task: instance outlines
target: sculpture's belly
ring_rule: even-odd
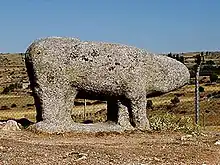
[[[86,65],[80,64],[82,65],[76,67],[75,65],[67,70],[66,73],[68,75],[71,85],[79,90],[90,91],[92,91],[98,93],[103,93],[115,95],[121,95],[126,90],[128,81],[131,82],[137,79],[138,73],[137,71],[136,73],[134,68],[131,72],[129,69],[131,68],[127,67],[116,66],[115,65],[113,69],[108,69],[112,67],[111,65],[107,66],[99,63],[99,66],[90,65]]]
[[[75,88],[79,91],[84,91],[89,93],[92,92],[109,95],[120,95],[123,93],[125,85],[124,85],[122,80],[118,79],[115,77],[113,78],[110,74],[109,76],[98,74],[96,75],[91,75],[86,77],[82,76],[80,78],[80,76],[75,79],[70,80],[71,86]]]

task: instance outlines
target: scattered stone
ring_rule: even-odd
[[[185,135],[181,137],[181,141],[185,141],[192,140],[192,138],[193,136],[189,134],[187,135]]]
[[[220,140],[219,140],[215,142],[215,145],[220,145]]]
[[[89,155],[85,153],[80,153],[78,154],[81,158],[83,156],[87,157]]]
[[[200,133],[201,136],[208,137],[208,135],[204,133]]]
[[[160,159],[156,157],[154,157],[155,162],[156,161],[160,161]]]
[[[3,128],[6,123],[7,122],[0,122],[0,129]]]
[[[76,151],[73,151],[66,153],[65,156],[62,157],[65,159],[68,157],[73,156],[75,157],[75,161],[79,161],[82,160],[87,159],[88,154],[84,153],[74,152]]]
[[[77,159],[74,161],[78,161],[87,159],[87,157],[86,156],[82,156]]]
[[[9,131],[20,131],[21,129],[19,125],[16,121],[12,120],[8,120],[2,128],[2,130]]]

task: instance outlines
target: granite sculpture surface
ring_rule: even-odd
[[[189,80],[189,71],[185,65],[169,57],[153,54],[134,47],[125,45],[100,42],[82,41],[74,38],[56,37],[39,39],[35,41],[28,47],[25,57],[26,66],[34,96],[37,113],[37,122],[35,125],[36,129],[45,132],[66,132],[70,131],[83,132],[116,131],[122,131],[132,129],[147,130],[151,128],[147,118],[146,105],[146,98],[152,94],[162,94],[176,89],[185,85]],[[90,97],[107,100],[107,123],[87,124],[74,123],[71,117],[71,111],[77,94],[80,97]]]

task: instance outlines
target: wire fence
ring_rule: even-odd
[[[1,54],[0,57],[0,120],[17,119],[25,118],[31,121],[35,122],[36,111],[31,90],[29,88],[29,82],[24,63],[23,54]],[[161,113],[169,113],[181,116],[189,116],[195,120],[195,84],[196,66],[195,58],[198,53],[190,56],[185,56],[168,54],[172,58],[174,58],[184,63],[189,68],[191,76],[190,82],[191,83],[179,89],[157,97],[147,98],[147,103],[146,107],[148,116],[152,116]],[[204,126],[216,125],[220,125],[220,76],[220,61],[217,57],[212,59],[212,54],[204,53],[201,57],[200,75],[198,80],[199,84],[199,103],[200,107],[199,118],[199,123]],[[76,122],[101,122],[106,120],[107,108],[107,103],[104,101],[94,100],[76,99],[71,113],[72,119]]]

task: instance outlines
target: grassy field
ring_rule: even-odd
[[[22,96],[4,95],[0,95],[0,120],[5,120],[13,118],[14,119],[26,118],[34,122],[35,122],[36,110],[34,104],[34,100],[32,96]],[[76,116],[74,117],[76,121],[81,121],[85,118],[83,114],[85,110],[86,113],[86,119],[94,119],[94,115],[101,110],[106,109],[106,104],[103,103],[95,104],[94,101],[88,100],[86,101],[88,105],[85,106],[87,107],[81,106],[84,104],[84,100],[78,99],[80,100],[76,100],[76,103],[81,104],[81,105],[73,107],[72,112],[72,116]],[[12,106],[16,104],[16,107]]]
[[[220,148],[213,144],[219,139],[220,125],[220,98],[213,98],[207,99],[206,96],[220,91],[220,84],[216,84],[209,86],[202,85],[205,90],[201,95],[200,106],[201,108],[200,123],[202,127],[195,126],[194,121],[194,85],[189,85],[158,97],[148,98],[148,100],[152,100],[153,104],[152,108],[147,107],[147,113],[151,124],[152,132],[136,132],[118,134],[114,133],[77,134],[73,133],[48,135],[25,130],[17,131],[5,131],[0,129],[2,131],[0,139],[0,164],[29,164],[57,164],[58,161],[62,164],[98,164],[132,164],[146,164],[184,164],[219,164],[220,160],[219,158]],[[29,96],[27,90],[21,91],[20,89],[6,95],[0,95],[0,120],[6,120],[12,118],[17,119],[26,118],[35,122],[36,111],[33,98]],[[22,56],[18,54],[14,55],[8,54],[4,55],[0,54],[0,93],[6,87],[18,82],[26,82],[28,81]],[[72,117],[75,122],[82,122],[86,120],[91,120],[94,122],[106,121],[106,103],[87,100],[87,106],[84,108],[84,100],[78,99],[72,110]],[[211,56],[213,61],[220,64],[219,51],[215,56]],[[177,95],[180,102],[175,104],[170,101]],[[194,65],[194,59],[188,58],[187,65]],[[184,54],[184,56],[192,56],[197,53],[195,52]],[[24,124],[25,129],[29,124]]]
[[[159,97],[149,98],[153,103],[153,109],[147,109],[149,116],[151,116],[162,113],[171,113],[180,116],[187,116],[194,117],[194,85],[188,85],[180,89],[163,95]],[[33,97],[27,95],[27,91],[26,89],[22,92],[21,90],[7,95],[0,95],[0,120],[3,120],[11,118],[27,118],[30,120],[35,121],[36,110],[35,110]],[[16,82],[27,82],[28,79],[24,63],[24,57],[20,54],[0,54],[0,92],[2,92],[5,87]],[[205,84],[200,85],[205,88],[205,92],[200,93],[202,97],[200,102],[201,112],[201,117],[204,121],[203,124],[208,125],[220,125],[220,99],[205,99],[204,95],[205,96],[214,92],[220,91],[220,84],[217,84],[209,86],[205,86]],[[83,105],[83,100],[77,100],[78,103],[82,102],[73,108],[72,113],[73,119],[77,122],[81,122],[86,119],[86,120],[101,121],[106,119],[106,104],[94,104],[89,100],[85,110]],[[196,54],[196,52],[192,52],[190,53],[184,53],[184,57],[187,57],[186,61],[187,65],[194,65],[194,58],[190,58]],[[211,56],[205,58],[219,63],[219,51]],[[178,97],[180,101],[178,104],[173,105],[171,101],[176,95],[182,95]],[[84,109],[86,113],[84,115]]]
[[[194,85],[188,85],[178,90],[170,92],[161,96],[152,98],[147,98],[153,101],[153,109],[147,109],[149,117],[154,115],[168,112],[180,116],[190,116],[194,119]],[[10,109],[0,110],[0,120],[3,120],[11,118],[19,119],[20,118],[26,118],[32,121],[35,121],[35,116],[36,114],[34,105],[34,101],[32,96],[26,96],[0,95],[0,107],[4,107],[6,106]],[[95,104],[94,101],[87,100],[87,105],[85,108],[83,105],[85,100],[76,100],[78,106],[73,107],[72,114],[73,120],[77,122],[81,122],[84,120],[102,121],[106,119],[106,103],[101,103]],[[201,116],[201,121],[202,125],[220,125],[220,98],[214,98],[209,100],[203,97],[200,102]],[[215,92],[220,91],[220,84],[210,85],[212,86],[205,86],[203,83],[202,85],[206,91],[200,94],[205,96],[211,93]],[[178,97],[180,101],[179,103],[175,105],[171,103],[171,99],[173,99],[178,94],[183,95]],[[12,107],[14,103],[17,107]],[[97,113],[102,110],[102,113]],[[85,110],[86,114],[83,114]]]

